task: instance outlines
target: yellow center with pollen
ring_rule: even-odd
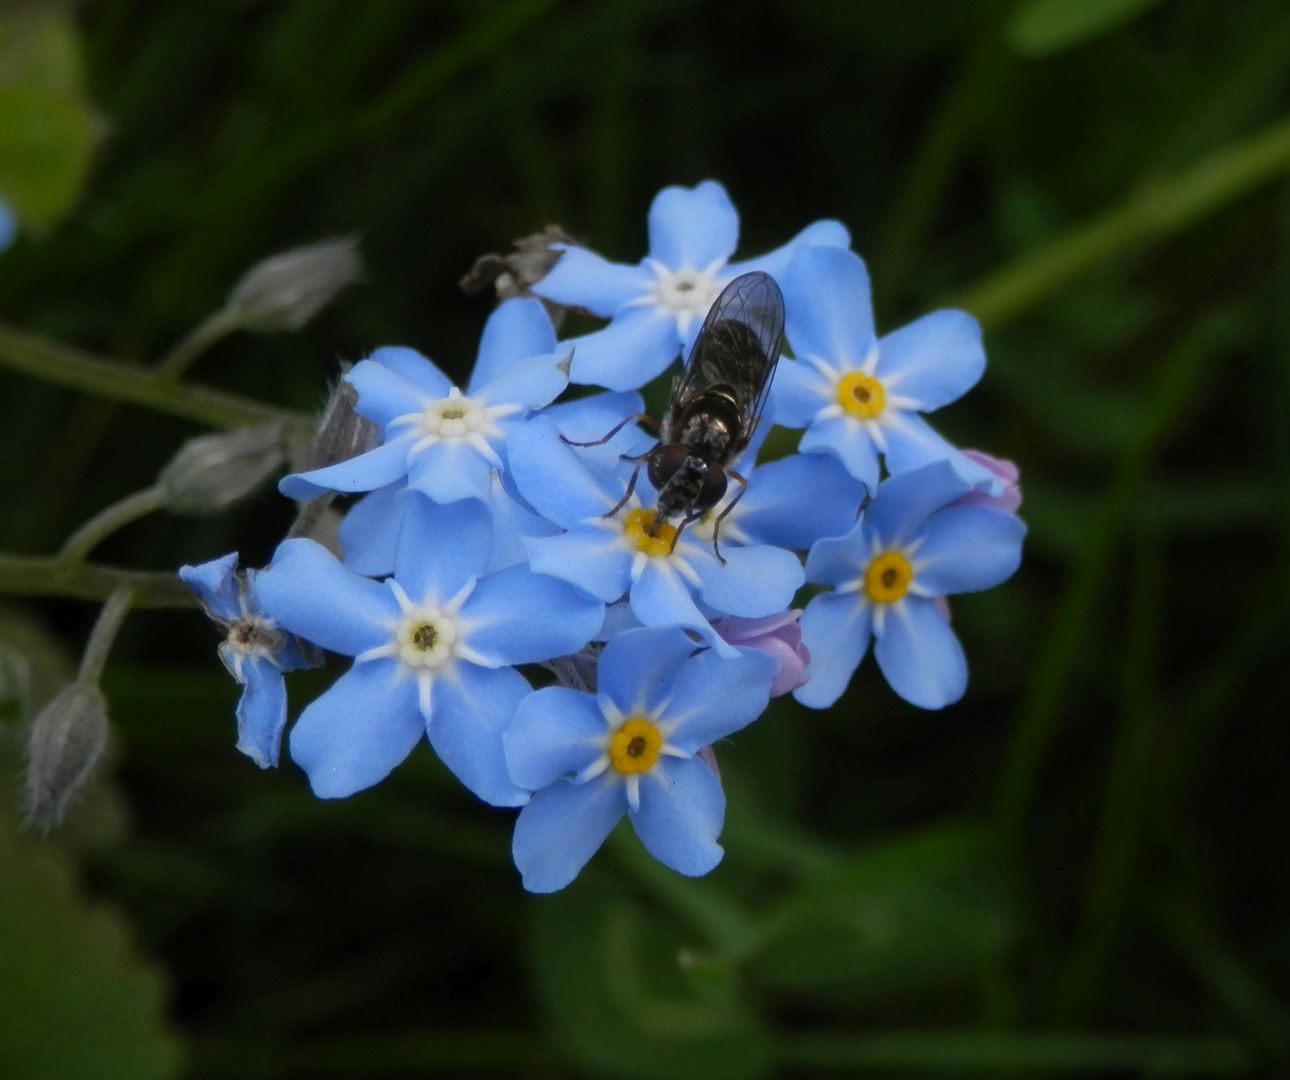
[[[664,737],[653,724],[642,718],[633,718],[626,721],[613,736],[609,748],[609,754],[612,764],[620,773],[629,774],[646,772],[657,762]]]
[[[670,554],[675,544],[677,532],[675,527],[667,523],[655,524],[655,515],[653,510],[635,509],[628,514],[624,522],[624,531],[627,537],[633,541],[638,549],[652,556]]]
[[[846,412],[860,419],[872,419],[881,413],[885,406],[885,394],[882,384],[878,379],[859,371],[853,371],[842,377],[838,382],[836,390],[836,399]]]
[[[873,602],[894,602],[904,596],[913,577],[913,571],[909,562],[901,555],[895,552],[887,552],[872,560],[865,574],[864,585],[867,594]]]

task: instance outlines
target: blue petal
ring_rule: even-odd
[[[677,675],[672,687],[671,701],[662,719],[676,724],[667,742],[691,754],[728,736],[756,720],[768,705],[770,684],[779,667],[778,661],[767,653],[754,648],[740,648],[738,657],[727,659],[707,650],[689,659]]]
[[[508,433],[508,458],[510,474],[523,498],[540,514],[563,528],[572,528],[580,522],[602,515],[615,505],[623,491],[607,477],[590,469],[580,450],[563,442],[555,425],[543,414],[512,426]]]
[[[453,383],[434,363],[413,349],[405,347],[392,346],[377,349],[368,359],[389,369],[420,390],[431,400],[438,400],[447,397]]]
[[[12,244],[18,233],[18,221],[7,201],[0,197],[0,252]]]
[[[944,617],[932,601],[907,595],[903,600],[888,606],[881,634],[876,634],[875,655],[879,666],[892,689],[901,697],[912,704],[927,709],[939,709],[960,699],[967,687],[967,664],[961,645]]]
[[[482,501],[471,499],[449,504],[436,503],[415,491],[405,495],[406,509],[396,551],[395,578],[414,603],[442,604],[452,599],[469,581],[483,573],[491,554],[492,520],[488,508]]]
[[[562,435],[571,442],[588,443],[600,440],[627,418],[642,413],[644,406],[640,394],[633,392],[606,392],[549,407],[541,414],[554,423]],[[592,468],[612,470],[617,467],[622,455],[635,457],[650,451],[656,440],[632,421],[606,442],[597,446],[576,447],[579,459]]]
[[[972,485],[960,477],[948,462],[943,461],[890,477],[881,484],[874,498],[865,510],[864,521],[877,535],[885,547],[906,543],[932,513],[972,490]]]
[[[605,604],[562,580],[532,571],[526,566],[515,566],[481,579],[463,609],[462,616],[473,625],[468,638],[470,647],[497,666],[538,662],[577,652],[591,640],[603,622]]]
[[[846,249],[806,246],[797,250],[781,283],[786,309],[786,335],[797,358],[812,356],[845,369],[859,368],[876,344],[868,274],[864,264],[858,255]]]
[[[721,613],[745,617],[759,617],[782,611],[791,604],[794,593],[805,581],[802,564],[791,552],[765,545],[747,547],[733,547],[722,552],[727,564],[723,566],[714,559],[694,564],[701,580],[699,591],[703,600]]]
[[[526,537],[559,535],[560,529],[528,508],[508,491],[495,475],[494,486],[488,504],[493,524],[493,536],[492,553],[486,572],[490,573],[528,562],[528,553],[524,543]]]
[[[195,566],[187,565],[180,567],[178,574],[213,616],[227,621],[242,615],[235,572],[240,558],[236,551],[221,557]]]
[[[472,446],[463,442],[444,442],[433,443],[412,457],[408,473],[408,485],[436,502],[450,503],[462,500],[487,499],[491,491],[493,466]]]
[[[825,219],[813,223],[802,230],[786,244],[760,257],[729,264],[722,278],[733,278],[752,271],[761,271],[769,274],[778,282],[782,282],[787,275],[790,262],[799,247],[810,246],[849,248],[851,240],[849,232],[841,222]]]
[[[544,407],[557,397],[568,385],[572,346],[562,344],[556,351],[515,361],[493,381],[482,386],[474,395],[488,406],[502,404],[519,404],[532,408]]]
[[[686,633],[676,628],[647,627],[628,631],[608,642],[601,654],[597,667],[597,683],[599,692],[606,694],[618,709],[628,715],[650,713],[671,696],[673,682],[678,672],[698,646]]]
[[[263,609],[285,629],[328,650],[352,657],[390,640],[392,624],[400,617],[400,607],[387,587],[350,572],[326,549],[310,539],[290,539],[279,545],[271,565],[256,576],[256,595]]]
[[[686,583],[674,570],[664,568],[651,558],[630,590],[630,603],[633,611],[645,626],[680,626],[697,630],[725,656],[734,656],[734,648],[716,637],[709,623],[696,606]]]
[[[700,759],[678,760],[668,758],[641,777],[639,810],[629,813],[637,834],[648,851],[656,858],[677,872],[690,876],[706,874],[720,862],[724,851],[717,842],[724,819],[725,799],[720,782],[709,766]]]
[[[339,526],[338,538],[344,553],[344,565],[355,573],[374,578],[386,577],[393,574],[396,544],[407,502],[398,497],[407,490],[405,482],[399,481],[366,495],[349,508]]]
[[[820,709],[833,705],[842,695],[868,647],[872,622],[872,605],[861,601],[856,594],[825,594],[812,599],[801,618],[802,642],[809,651],[811,659],[806,671],[808,682],[793,692],[795,699],[808,707]]]
[[[628,309],[605,328],[590,334],[567,340],[574,348],[570,378],[571,383],[597,385],[620,391],[637,389],[661,373],[681,352],[681,340],[675,318],[659,307],[651,305]]]
[[[749,479],[749,489],[737,508],[738,526],[752,541],[790,549],[807,549],[821,537],[842,535],[853,527],[865,492],[864,485],[849,474],[834,456],[822,454],[797,454],[758,467]]]
[[[847,533],[837,537],[825,537],[815,543],[810,550],[805,565],[806,580],[813,583],[841,586],[856,579],[861,566],[867,566],[870,558],[872,532],[866,528],[863,522],[856,522]]]
[[[527,790],[538,790],[561,779],[580,772],[601,756],[608,731],[606,720],[594,698],[587,694],[563,687],[551,686],[532,693],[521,702],[512,723],[503,736],[504,751],[511,779],[520,787]]]
[[[587,249],[577,246],[564,246],[562,255],[545,277],[531,287],[534,293],[558,304],[583,309],[603,318],[610,318],[633,300],[648,294],[656,276],[643,266],[611,263]]]
[[[433,398],[407,379],[378,362],[364,360],[355,365],[343,378],[358,394],[355,412],[377,424],[384,432],[393,420],[404,415],[421,412]],[[394,438],[402,432],[390,433]]]
[[[408,453],[416,437],[411,433],[346,461],[322,468],[286,476],[278,484],[279,491],[290,498],[304,500],[314,498],[329,491],[354,492],[373,491],[398,481],[408,474]]]
[[[512,850],[515,863],[522,875],[524,887],[530,892],[547,893],[557,891],[570,883],[600,847],[626,810],[626,798],[621,778],[611,770],[592,781],[576,786],[561,780],[537,792],[519,814],[514,833]]]
[[[307,772],[314,795],[323,798],[342,798],[376,784],[406,758],[422,736],[425,724],[416,704],[417,686],[415,679],[399,677],[397,661],[377,660],[356,665],[307,708],[291,731],[289,742],[292,759]]]
[[[959,476],[971,486],[981,488],[994,495],[1001,495],[1004,489],[1001,479],[984,466],[969,458],[933,430],[923,418],[914,412],[901,411],[893,417],[898,423],[886,425],[883,432],[886,440],[885,461],[890,474],[904,473],[940,461],[948,462]]]
[[[287,697],[282,672],[266,658],[256,657],[245,660],[242,669],[245,678],[244,689],[236,710],[238,729],[237,749],[249,757],[261,768],[275,767],[279,764],[280,745],[287,718]]]
[[[986,506],[958,506],[945,509],[933,515],[923,530],[921,543],[914,556],[916,585],[932,597],[989,589],[1009,578],[1020,564],[1022,542],[1027,527],[1014,515]]]
[[[553,576],[578,587],[605,603],[611,603],[626,594],[631,583],[632,557],[619,546],[607,530],[583,525],[561,536],[545,538],[526,538],[524,542],[529,554],[531,567],[535,572]]]
[[[486,802],[496,806],[519,806],[527,801],[529,793],[513,783],[507,770],[502,739],[520,704],[532,692],[527,681],[512,668],[489,669],[466,663],[458,663],[452,675],[437,679],[432,692],[431,709],[426,728],[431,744],[445,764],[467,788]]]
[[[518,297],[500,304],[486,322],[467,392],[468,396],[475,396],[478,388],[494,382],[512,365],[519,360],[553,353],[557,346],[556,333],[541,301],[527,297]]]
[[[714,181],[704,181],[691,190],[676,186],[666,187],[654,198],[648,217],[650,256],[672,270],[687,268],[702,270],[714,263],[725,264],[738,244],[739,218],[723,186]]]
[[[945,309],[928,314],[882,338],[879,345],[880,353],[876,372],[887,392],[914,399],[918,411],[931,411],[958,399],[977,383],[984,372],[986,362],[979,323],[964,311]]]
[[[861,482],[871,492],[877,490],[880,473],[877,450],[865,425],[847,416],[837,416],[813,422],[800,440],[799,449],[802,453],[828,453],[834,455],[852,476]]]
[[[834,402],[834,390],[829,380],[809,362],[783,359],[777,366],[769,398],[773,407],[775,423],[788,428],[804,428],[813,422],[819,411]]]

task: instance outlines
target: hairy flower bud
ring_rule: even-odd
[[[59,823],[73,798],[85,783],[106,747],[108,723],[105,698],[96,686],[78,680],[65,687],[35,718],[28,741],[25,810],[26,820],[37,829],[45,833]]]
[[[344,288],[360,279],[363,270],[355,239],[326,241],[298,248],[267,258],[248,271],[230,293],[227,309],[244,329],[259,332],[295,331],[305,325]]]
[[[158,485],[167,507],[174,512],[201,515],[220,512],[244,497],[283,468],[285,461],[280,424],[271,424],[199,437],[186,442],[159,476]]]
[[[315,469],[349,460],[371,449],[380,442],[381,432],[376,424],[355,412],[358,396],[354,387],[341,379],[330,394],[318,424],[308,468]]]

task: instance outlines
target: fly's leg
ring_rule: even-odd
[[[605,444],[626,426],[633,421],[641,421],[661,430],[661,423],[644,414],[638,413],[628,417],[613,427],[603,438],[589,442],[577,442],[567,439],[562,433],[559,437],[561,442],[574,447],[593,447]]]
[[[614,516],[630,499],[634,491],[641,468],[649,456],[648,453],[635,459],[626,455],[621,456],[626,460],[636,460],[637,464],[632,474],[624,495],[614,507],[604,514],[601,518],[608,518]],[[574,445],[595,445],[593,444],[570,444]]]
[[[727,469],[726,474],[742,485],[740,490],[736,495],[717,517],[714,522],[713,535],[714,552],[722,566],[726,565],[726,561],[719,553],[719,531],[721,523],[730,513],[746,492],[748,484],[746,479],[733,470]]]

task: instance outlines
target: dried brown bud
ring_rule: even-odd
[[[355,412],[358,396],[354,387],[342,379],[338,381],[328,399],[318,423],[308,469],[314,469],[349,460],[375,447],[380,441],[381,433],[376,424]]]
[[[343,289],[361,278],[363,269],[356,241],[351,238],[322,242],[294,249],[265,259],[246,273],[230,293],[227,309],[242,328],[257,332],[291,331],[300,329]]]
[[[571,244],[575,243],[558,225],[547,225],[543,232],[530,235],[514,242],[514,251],[508,255],[488,254],[480,257],[458,284],[470,296],[481,295],[491,287],[495,290],[499,303],[520,296],[532,296],[531,286],[542,279],[560,257],[561,251],[551,246],[555,244]],[[564,313],[564,308],[542,301],[557,328]]]
[[[195,438],[186,443],[159,475],[158,485],[167,506],[173,512],[200,515],[218,513],[248,495],[284,467],[285,459],[280,425],[270,424]]]
[[[59,824],[69,804],[91,774],[106,746],[108,723],[105,698],[97,686],[77,680],[67,686],[35,717],[28,741],[25,810],[25,817],[32,827],[45,832]]]

